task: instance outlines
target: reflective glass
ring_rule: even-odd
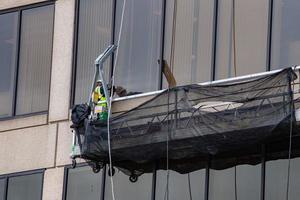
[[[209,200],[230,200],[235,199],[235,191],[237,196],[237,199],[242,200],[251,200],[260,198],[261,180],[261,165],[252,166],[250,165],[240,165],[236,167],[236,178],[235,175],[235,167],[223,170],[210,170],[209,191]],[[236,190],[234,189],[236,184]]]
[[[224,0],[219,1],[217,29],[216,54],[216,73],[215,75],[216,79],[221,79],[231,77],[266,71],[267,57],[268,20],[269,6],[269,0]],[[235,11],[233,14],[233,2],[235,2]],[[234,59],[234,45],[236,50],[235,59]],[[234,60],[236,60],[236,67],[234,67]]]
[[[5,196],[4,197],[5,193],[6,187],[5,189],[6,183],[6,179],[0,179],[0,200],[4,200]]]
[[[116,169],[116,171],[113,177],[114,185],[114,187],[115,199],[130,200],[140,200],[138,199],[145,200],[151,200],[152,184],[152,177],[153,175],[149,173],[139,176],[137,182],[134,183],[130,182],[129,177],[122,172]],[[105,200],[112,200],[111,181],[110,177],[106,176],[105,196]]]
[[[300,65],[300,58],[299,54],[300,50],[300,33],[299,35],[300,27],[300,20],[299,22],[300,14],[299,10],[300,8],[300,0],[274,0],[273,15],[272,35],[271,68],[276,69],[288,67],[292,67],[296,65]]]
[[[0,15],[0,106],[0,117],[7,117],[12,115],[13,107],[14,90],[15,82],[16,64],[17,50],[18,30],[17,32],[18,22],[18,13],[14,12],[12,13]]]
[[[86,102],[89,95],[89,91],[92,84],[93,78],[95,71],[94,62],[97,57],[106,49],[111,42],[112,20],[112,7],[113,1],[109,0],[79,0],[78,27],[77,55],[76,60],[76,71],[75,94],[75,104]],[[110,69],[110,64],[109,59],[106,63],[105,68],[106,77],[108,78],[109,73]]]
[[[174,1],[168,1],[167,2],[166,20],[165,51],[165,58],[168,62],[175,77],[177,85],[181,85],[207,81],[211,80],[212,52],[213,31],[214,5],[214,1],[208,0],[187,0],[183,1],[175,1],[177,3],[175,11],[174,8]],[[167,85],[165,81],[164,81],[165,88]]]
[[[266,189],[265,195],[266,193],[265,199],[268,200],[277,200],[286,199],[286,195],[288,176],[288,160],[286,159],[282,160],[270,161],[266,163]],[[296,159],[291,159],[290,178],[289,183],[289,200],[298,200],[300,195],[299,185],[300,183],[300,158],[294,158]]]
[[[168,171],[162,170],[157,171],[156,195],[156,199],[185,200],[195,199],[200,200],[204,200],[205,182],[205,170],[201,170],[197,171],[187,174],[180,174],[171,170],[169,172],[169,181],[168,181],[167,172]]]
[[[22,11],[22,22],[21,26],[19,68],[18,79],[17,96],[16,115],[25,114],[43,111],[47,111],[48,107],[50,83],[51,64],[52,54],[53,21],[54,17],[54,6],[50,5]]]
[[[102,171],[96,174],[92,172],[91,168],[88,166],[84,167],[78,167],[74,169],[70,169],[68,172],[67,189],[67,196],[66,200],[81,200],[85,199],[92,200],[99,200],[100,198],[101,193]]]
[[[41,200],[42,194],[42,188],[43,174],[31,174],[33,175],[28,175],[13,177],[9,178],[8,183],[7,200]]]
[[[125,10],[123,21],[123,26],[122,35],[120,40],[118,60],[115,75],[116,85],[126,88],[127,92],[144,92],[157,90],[159,86],[160,72],[158,61],[160,57],[161,39],[161,31],[162,5],[162,0],[129,0],[131,1],[126,1]],[[122,9],[124,0],[117,0],[116,23],[116,30],[115,34],[116,42],[118,39],[119,31],[121,20]]]

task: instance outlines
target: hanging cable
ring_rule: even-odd
[[[110,175],[111,187],[112,199],[115,200],[114,187],[113,176],[112,175],[113,168],[111,150],[110,131],[110,126],[111,108],[113,96],[114,80],[115,82],[114,77],[116,66],[118,62],[118,57],[120,45],[120,41],[122,36],[123,24],[125,10],[126,6],[126,1],[128,0],[124,0],[123,5],[121,19],[119,32],[117,46],[115,61],[113,66],[112,75],[111,91],[108,108],[107,128],[108,132],[107,134],[108,136],[108,143],[109,157],[109,161]]]
[[[176,29],[177,13],[177,0],[174,0],[173,15],[172,33],[171,48],[170,63],[170,67],[173,72],[174,64],[174,59],[175,43],[176,33]]]
[[[171,131],[170,126],[170,121],[169,117],[170,111],[169,112],[170,108],[169,110],[170,99],[169,94],[170,96],[170,88],[168,88],[167,91],[168,94],[167,99],[167,126],[168,128],[166,142],[166,155],[167,159],[166,157],[167,173],[167,177],[166,188],[164,198],[164,200],[169,200],[169,136]]]
[[[237,197],[237,167],[235,164],[234,169],[234,186],[235,196],[235,200],[239,199]]]
[[[292,88],[290,85],[290,115],[291,113],[290,119],[290,123],[289,138],[289,142],[288,159],[287,176],[286,194],[286,200],[289,200],[289,189],[290,179],[291,157],[292,145],[292,141],[293,123],[293,118],[294,110],[293,101],[293,97],[294,85],[295,85],[294,78],[292,81],[292,74],[290,71],[289,75],[290,83],[291,84],[293,85]],[[295,66],[294,69],[295,71]]]
[[[189,194],[190,200],[192,200],[192,196],[191,185],[190,177],[190,173],[188,173],[188,184]]]
[[[233,59],[234,73],[235,78],[237,75],[236,57],[236,29],[235,14],[235,0],[232,0],[232,29],[233,45]]]

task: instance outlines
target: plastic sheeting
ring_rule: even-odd
[[[119,168],[127,174],[138,174],[152,172],[154,166],[158,169],[166,169],[167,165],[171,169],[181,173],[186,173],[206,167],[208,160],[216,160],[211,163],[211,168],[222,169],[239,164],[255,164],[260,162],[261,144],[273,144],[274,153],[277,148],[281,148],[283,143],[288,141],[290,124],[295,120],[293,94],[291,84],[296,76],[291,69],[285,69],[278,73],[245,81],[223,84],[201,86],[196,84],[173,88],[165,91],[139,106],[110,120],[110,126],[112,158],[113,165]],[[97,162],[108,163],[108,156],[107,126],[105,122],[92,121],[87,118],[78,120],[75,113],[73,121],[81,152],[81,157],[91,162]],[[82,112],[82,104],[74,107],[73,113]],[[275,154],[272,159],[280,158],[281,154]]]

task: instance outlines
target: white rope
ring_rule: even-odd
[[[113,177],[112,170],[113,172],[112,163],[111,149],[110,132],[110,126],[111,108],[113,95],[114,81],[115,83],[114,76],[114,75],[116,67],[118,60],[118,56],[120,44],[121,37],[122,35],[123,23],[125,10],[126,2],[128,0],[124,0],[122,11],[121,20],[118,38],[116,54],[115,61],[113,66],[112,75],[111,94],[108,107],[108,116],[107,120],[108,138],[108,142],[109,158],[109,162],[111,187],[112,199],[115,200],[114,187]]]

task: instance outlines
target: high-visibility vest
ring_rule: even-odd
[[[101,92],[101,88],[102,87],[98,86],[94,89],[93,96],[93,102],[97,104],[99,100],[100,100],[102,96]]]

